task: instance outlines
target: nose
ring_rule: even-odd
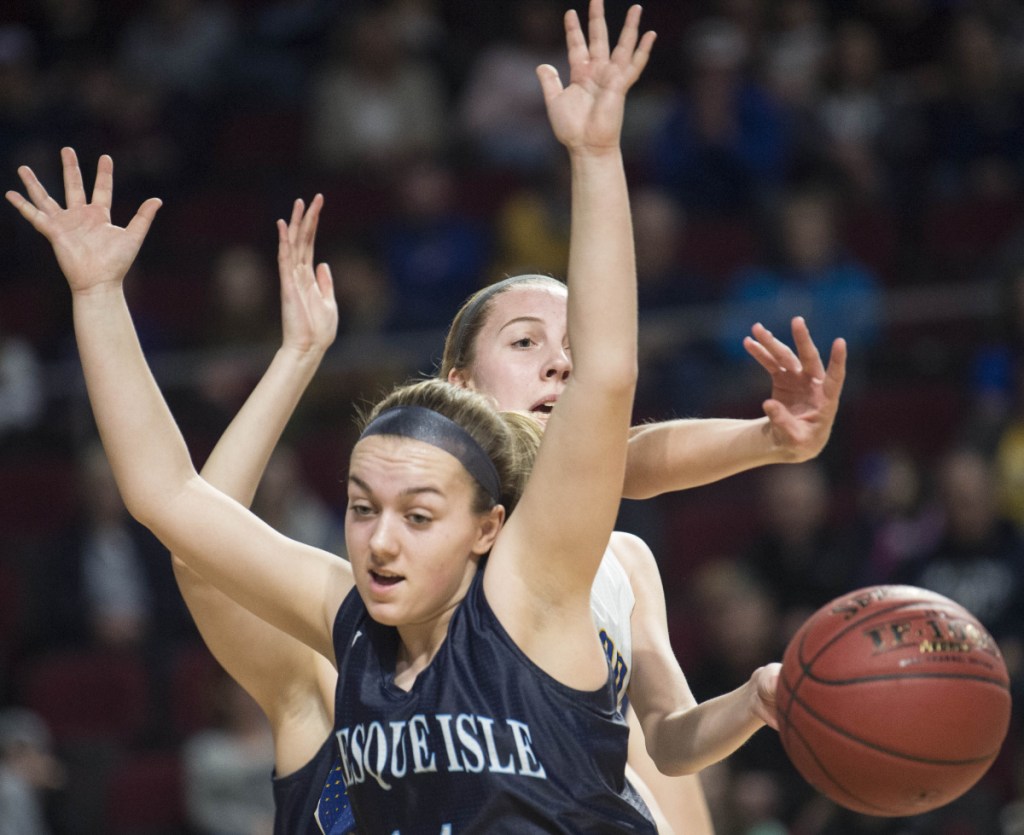
[[[544,375],[545,379],[555,379],[563,381],[567,380],[571,372],[572,366],[569,356],[565,348],[560,346],[552,352],[544,367]]]
[[[394,557],[398,551],[398,541],[395,529],[397,522],[392,516],[386,513],[381,513],[377,519],[369,541],[371,556],[376,563]]]

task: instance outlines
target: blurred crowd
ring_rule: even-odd
[[[832,441],[817,461],[750,472],[706,488],[624,505],[621,522],[653,545],[665,580],[673,643],[698,699],[735,687],[763,662],[780,659],[787,639],[807,615],[837,595],[865,585],[903,581],[948,594],[976,614],[997,639],[1011,672],[1017,707],[1005,747],[982,782],[950,807],[915,819],[872,819],[839,810],[802,783],[770,730],[703,776],[720,835],[1022,835],[1024,826],[1024,6],[1014,0],[649,0],[644,23],[660,33],[650,67],[629,101],[623,140],[633,197],[642,323],[642,367],[636,419],[756,416],[771,384],[741,344],[755,321],[788,338],[790,316],[804,315],[824,356],[837,336],[847,338],[852,363]],[[570,209],[565,153],[551,135],[534,69],[543,62],[563,68],[562,0],[5,0],[0,9],[0,172],[13,189],[22,163],[59,191],[58,147],[73,145],[87,170],[105,152],[117,166],[116,222],[151,195],[165,201],[129,282],[139,333],[198,462],[203,459],[264,368],[279,339],[274,219],[288,216],[293,199],[326,195],[316,257],[331,263],[342,317],[339,337],[271,464],[253,509],[287,534],[343,553],[341,471],[353,438],[352,409],[394,382],[435,369],[447,323],[466,295],[513,272],[566,273]],[[126,515],[95,437],[71,343],[68,296],[46,244],[9,208],[0,215],[0,834],[267,835],[272,754],[260,715],[206,653],[177,594],[166,552]],[[628,4],[605,0],[613,30]]]

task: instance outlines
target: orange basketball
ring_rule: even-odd
[[[885,585],[858,590],[826,604],[808,619],[790,641],[784,655],[777,693],[780,739],[794,766],[811,785],[840,805],[857,812],[877,816],[904,816],[922,813],[949,803],[977,782],[996,758],[1008,729],[1011,710],[1008,673],[996,643],[975,617],[958,603],[932,592],[911,586]]]

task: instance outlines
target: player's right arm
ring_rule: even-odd
[[[287,423],[336,334],[338,314],[328,265],[313,266],[313,243],[323,200],[318,194],[305,212],[302,201],[295,202],[290,222],[278,221],[283,341],[270,366],[211,453],[201,473],[205,480],[242,504],[250,505],[269,459]],[[206,645],[226,670],[252,695],[272,723],[277,750],[277,773],[288,774],[304,764],[322,743],[332,725],[330,709],[336,675],[328,661],[298,640],[261,620],[204,579],[172,553],[172,563],[179,588]]]
[[[193,465],[189,451],[146,361],[127,306],[123,283],[161,203],[156,198],[145,201],[125,228],[111,224],[113,164],[109,156],[101,156],[90,201],[87,196],[75,151],[65,147],[62,152],[66,209],[54,200],[28,167],[18,169],[29,198],[10,190],[5,197],[51,244],[71,291],[74,327],[88,394],[96,423],[122,497],[129,512],[196,571],[260,617],[285,630],[333,661],[332,627],[338,606],[354,585],[351,567],[334,555],[288,539],[200,477]]]
[[[828,367],[824,365],[804,319],[798,316],[791,323],[796,352],[758,323],[743,343],[747,351],[768,373],[772,381],[771,397],[763,403],[764,417],[753,419],[695,419],[666,421],[634,427],[631,432],[623,496],[637,500],[706,484],[764,465],[802,462],[816,457],[826,445],[834,423],[845,376],[846,344],[841,338],[833,342]]]

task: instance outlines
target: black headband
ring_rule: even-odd
[[[436,411],[418,406],[398,406],[384,411],[371,421],[361,433],[360,439],[373,435],[389,435],[413,439],[427,443],[453,455],[483,488],[497,504],[501,501],[500,479],[493,462],[476,440],[457,423]]]

